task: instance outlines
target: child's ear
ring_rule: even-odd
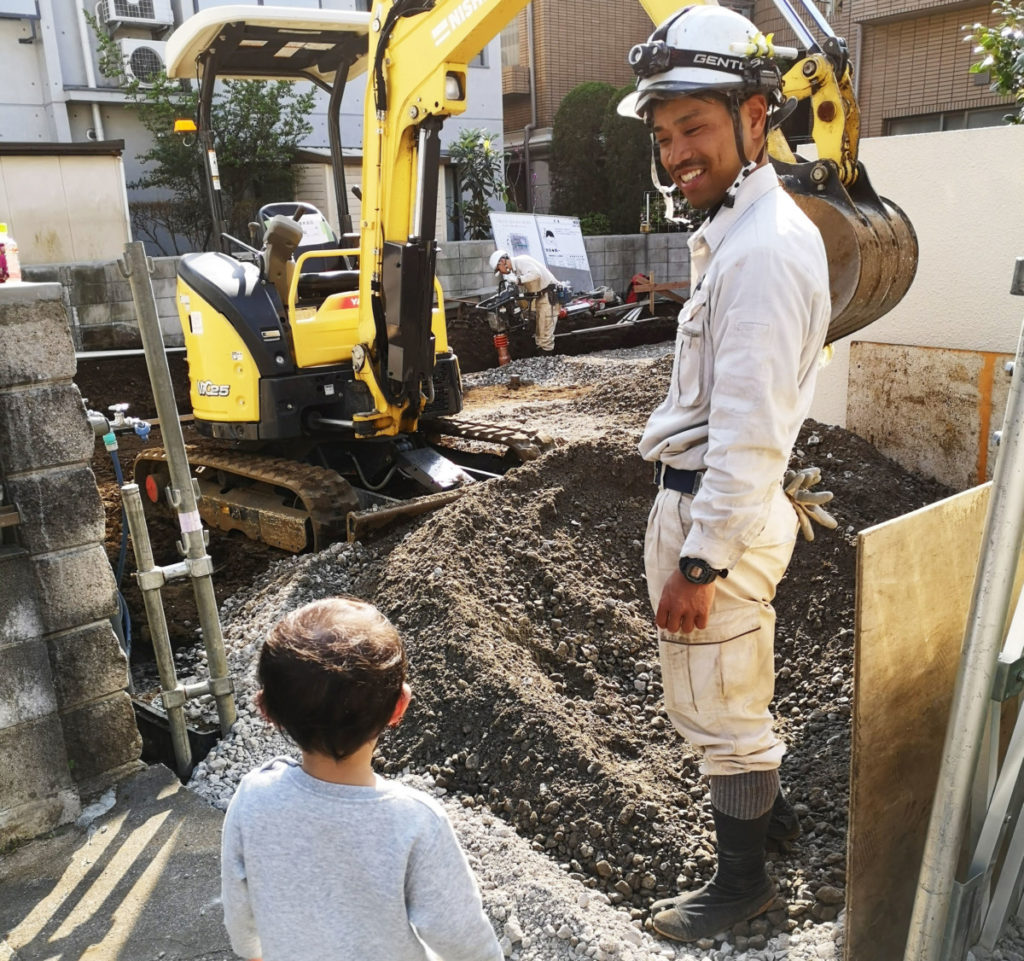
[[[400,722],[409,705],[411,698],[411,689],[407,683],[403,683],[402,689],[389,722],[388,726],[392,727],[397,726]]]
[[[255,698],[255,704],[265,722],[276,727],[276,725],[267,713],[264,702],[264,693],[262,688],[257,691]]]

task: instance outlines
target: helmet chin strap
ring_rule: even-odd
[[[693,225],[691,221],[683,212],[676,213],[675,195],[678,189],[675,184],[668,186],[662,184],[658,175],[654,149],[652,141],[651,164],[650,168],[652,184],[661,196],[665,207],[665,218],[669,221],[689,228]]]
[[[734,204],[737,191],[743,182],[761,163],[765,155],[767,143],[766,138],[762,145],[755,159],[747,160],[745,153],[740,117],[740,102],[738,94],[731,90],[728,95],[728,104],[738,156],[741,162],[741,168],[733,182],[727,190],[721,202],[722,206],[731,208]]]
[[[767,148],[767,134],[755,159],[747,160],[743,143],[742,129],[740,119],[740,102],[738,94],[731,90],[728,95],[728,104],[738,156],[741,162],[741,168],[720,202],[709,211],[711,217],[723,206],[731,208],[734,204],[737,191],[745,179],[760,165],[766,154]],[[690,226],[690,220],[683,214],[675,214],[675,195],[678,188],[674,183],[667,187],[661,183],[657,173],[656,150],[652,139],[651,166],[651,177],[652,183],[663,199],[666,219],[672,222]],[[766,121],[766,131],[771,122],[770,116]]]

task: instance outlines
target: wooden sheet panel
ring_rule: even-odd
[[[860,533],[858,547],[853,726],[852,730],[850,819],[847,865],[847,916],[845,956],[849,961],[900,961],[903,955],[938,770],[981,543],[991,484],[983,485]]]

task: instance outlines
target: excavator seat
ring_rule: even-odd
[[[320,300],[332,294],[348,292],[358,290],[359,284],[359,270],[331,270],[330,271],[314,272],[302,271],[299,276],[297,292],[299,301]],[[313,264],[318,264],[323,261],[317,260]]]
[[[294,220],[303,230],[295,252],[296,257],[311,250],[329,250],[343,248],[359,248],[359,234],[337,235],[320,210],[311,203],[293,201],[268,204],[260,208],[257,217],[260,224],[266,229],[275,216],[285,216]],[[304,263],[301,269],[303,273],[315,273],[349,269],[355,266],[347,257],[320,258]]]

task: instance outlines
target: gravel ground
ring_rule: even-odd
[[[370,544],[335,544],[319,554],[283,559],[222,605],[222,622],[237,693],[238,724],[195,769],[189,787],[224,809],[242,775],[259,763],[293,748],[260,720],[253,706],[255,656],[270,624],[282,613],[315,598],[346,592],[372,600],[397,624],[408,644],[414,701],[405,723],[382,739],[377,765],[382,773],[407,780],[442,798],[477,873],[487,911],[510,958],[527,961],[587,958],[645,961],[658,958],[832,959],[842,955],[852,669],[854,550],[856,531],[949,494],[938,484],[909,475],[853,434],[808,421],[799,439],[793,465],[822,467],[840,529],[799,545],[778,597],[776,715],[789,748],[781,775],[803,824],[802,838],[770,853],[770,869],[779,881],[780,903],[765,915],[694,946],[673,945],[652,935],[647,909],[652,900],[705,882],[715,867],[712,824],[697,758],[672,731],[663,711],[655,638],[642,573],[641,541],[653,490],[634,446],[647,414],[662,399],[670,368],[671,344],[574,358],[536,358],[466,376],[468,417],[545,431],[559,440],[549,454]],[[211,717],[210,705],[189,705],[194,715]]]

